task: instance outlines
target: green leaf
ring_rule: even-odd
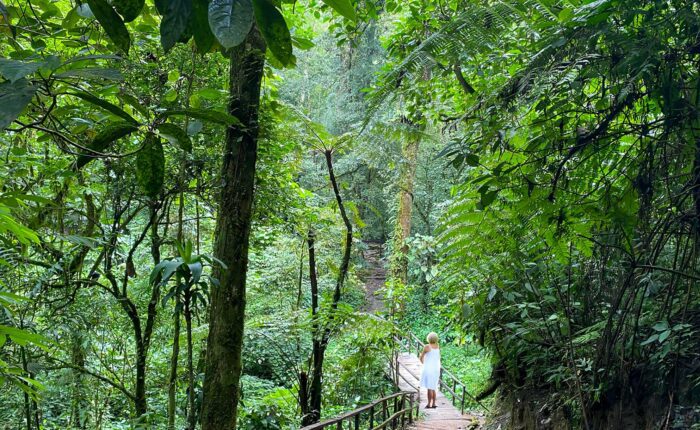
[[[149,112],[148,108],[141,103],[137,98],[131,95],[127,94],[118,94],[117,97],[121,99],[125,103],[131,106],[134,110],[138,112],[146,118],[150,117],[149,116]]]
[[[671,330],[667,330],[659,334],[658,339],[659,343],[663,343],[670,335],[671,334]]]
[[[123,77],[120,71],[116,69],[94,68],[85,68],[81,69],[75,69],[60,73],[54,76],[60,78],[75,77],[87,79],[101,79],[117,81],[123,80]]]
[[[117,122],[110,124],[97,134],[91,143],[88,147],[90,149],[100,153],[107,149],[111,143],[136,131],[138,128],[133,122]],[[79,156],[76,163],[76,168],[80,169],[95,158],[94,154],[84,153]]]
[[[213,33],[224,48],[228,49],[238,45],[243,42],[252,27],[254,19],[253,5],[251,0],[212,0],[208,10],[209,24]]]
[[[145,4],[145,0],[113,0],[112,4],[118,13],[121,15],[125,22],[130,22],[136,19],[140,14]]]
[[[170,50],[182,37],[185,33],[192,13],[192,0],[170,0],[165,8],[160,26],[161,44],[166,52]]]
[[[148,133],[144,142],[143,147],[137,154],[136,159],[136,177],[138,182],[146,194],[153,199],[157,198],[163,187],[164,181],[165,161],[162,143],[159,137],[152,133]]]
[[[198,262],[194,262],[196,263],[192,263],[188,264],[188,267],[192,276],[191,283],[195,284],[199,281],[202,274],[203,268],[202,264]]]
[[[0,130],[4,129],[20,116],[24,109],[31,101],[39,86],[32,85],[23,78],[13,83],[8,81],[0,83]]]
[[[351,0],[321,0],[326,4],[332,8],[341,15],[353,21],[357,21],[357,17],[356,12]]]
[[[101,55],[83,55],[72,57],[64,61],[60,66],[66,66],[66,65],[78,62],[85,61],[90,62],[87,64],[94,64],[94,60],[110,60],[121,61],[124,59],[118,55]],[[110,70],[116,70],[115,68]]]
[[[161,119],[171,116],[186,116],[206,121],[213,122],[223,125],[232,126],[232,125],[243,126],[241,122],[235,117],[224,112],[206,109],[179,109],[175,110],[169,110],[160,114]]]
[[[471,153],[465,156],[465,160],[467,164],[468,165],[472,167],[477,167],[479,164],[479,156],[475,154]]]
[[[496,198],[498,194],[498,190],[496,190],[492,191],[484,192],[481,196],[480,205],[481,203],[481,208],[484,209],[488,207]]]
[[[208,14],[209,0],[192,0],[193,11],[192,28],[196,46],[198,51],[202,53],[210,52],[215,43],[216,39],[210,28]]]
[[[160,283],[162,285],[166,284],[168,281],[176,271],[183,263],[180,259],[173,259],[171,260],[166,260],[159,262],[151,273],[149,281],[151,285],[155,285],[156,283]]]
[[[308,50],[316,46],[311,40],[304,38],[296,36],[292,36],[292,41],[293,45],[299,49],[304,50]]]
[[[558,17],[559,21],[563,23],[569,21],[574,17],[574,13],[572,9],[570,8],[564,8],[559,12]]]
[[[0,335],[4,335],[9,336],[12,341],[20,345],[25,346],[29,344],[32,344],[46,350],[53,342],[49,339],[43,336],[21,329],[4,325],[0,325]]]
[[[78,92],[74,93],[69,94],[78,97],[96,106],[100,107],[117,116],[125,120],[134,124],[138,124],[138,121],[131,116],[126,112],[117,106],[107,101],[94,96],[88,93],[82,92]]]
[[[293,61],[291,36],[287,25],[281,13],[270,0],[253,0],[254,11],[256,20],[260,30],[267,43],[268,47],[275,57],[285,66],[290,64]]]
[[[655,331],[659,332],[666,331],[669,327],[669,325],[667,321],[662,321],[657,323],[652,327]]]
[[[45,64],[42,62],[34,62],[30,63],[3,58],[0,58],[0,74],[6,79],[13,83],[22,78],[34,73]]]
[[[226,97],[226,93],[222,90],[219,90],[211,88],[203,88],[194,92],[195,95],[203,99],[211,101],[216,101]]]
[[[89,6],[91,11],[102,26],[109,37],[116,46],[124,52],[128,52],[130,47],[131,41],[129,33],[122,19],[111,6],[104,0],[86,0]]]
[[[160,135],[164,137],[174,144],[180,146],[184,151],[188,152],[192,152],[192,145],[191,140],[187,133],[181,128],[174,124],[170,123],[163,123],[158,125],[157,129]]]

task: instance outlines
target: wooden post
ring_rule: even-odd
[[[337,425],[337,430],[343,430],[342,425],[342,420],[338,422]]]
[[[401,396],[400,407],[401,410],[403,411],[405,408],[405,394]],[[401,428],[403,429],[405,425],[405,413],[402,413],[401,416]]]
[[[452,388],[453,394],[453,403],[457,402],[456,401],[456,389],[457,383],[456,379],[453,378],[453,390]]]
[[[398,386],[399,384],[399,357],[398,352],[395,357],[395,366],[394,370],[395,372],[395,385]]]
[[[383,400],[382,403],[382,421],[386,421],[388,417],[387,403],[386,405],[387,400]]]
[[[374,407],[373,405],[370,409],[369,414],[370,414],[369,419],[369,430],[373,430],[372,429],[374,426],[374,418],[375,410],[374,412]]]
[[[462,386],[462,390],[461,409],[461,413],[464,414],[465,400],[466,387],[463,384]]]
[[[392,430],[395,430],[396,428],[396,421],[397,417],[395,415],[399,410],[398,405],[399,407],[399,399],[398,397],[394,397],[394,402],[393,415],[391,426],[392,424]]]
[[[420,401],[420,390],[419,388],[418,395],[418,401],[416,403],[416,411],[415,415],[417,419],[419,415]]]

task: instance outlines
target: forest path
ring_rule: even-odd
[[[383,256],[384,248],[384,244],[380,242],[368,242],[364,244],[368,247],[362,254],[367,266],[366,266],[364,279],[365,283],[364,287],[365,291],[366,304],[363,310],[369,313],[376,313],[384,310],[384,305],[380,291],[384,286],[386,278],[387,270],[385,266],[386,262]]]
[[[427,390],[422,388],[420,394],[420,401],[424,403],[420,406],[421,418],[408,429],[415,430],[472,430],[481,429],[483,422],[483,417],[479,415],[463,414],[456,408],[448,398],[438,391],[436,399],[437,409],[425,409],[423,405],[427,399]],[[365,242],[367,248],[363,253],[363,257],[367,265],[365,275],[365,289],[366,305],[363,311],[371,313],[381,312],[385,308],[380,290],[384,287],[387,273],[386,260],[383,255],[384,251],[384,244],[379,242]],[[415,391],[418,386],[422,365],[416,355],[412,353],[400,353],[399,358],[399,388],[404,391]]]

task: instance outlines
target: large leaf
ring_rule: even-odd
[[[242,126],[242,124],[236,117],[220,111],[205,109],[178,109],[176,110],[169,110],[162,113],[159,115],[163,118],[171,116],[187,116],[205,121],[214,122],[223,125],[231,126],[232,125]]]
[[[357,21],[357,17],[356,12],[351,0],[321,0],[328,5],[341,15],[353,21]]]
[[[174,124],[170,123],[163,123],[157,126],[159,134],[167,139],[171,142],[181,147],[184,151],[188,152],[192,152],[192,145],[191,140],[188,134],[181,128]]]
[[[211,51],[216,39],[210,28],[208,14],[209,0],[192,0],[193,11],[192,28],[196,45],[199,52],[204,53]]]
[[[122,17],[125,22],[130,22],[136,19],[140,14],[145,4],[145,0],[113,0],[112,4],[116,10]]]
[[[0,74],[6,79],[13,83],[35,72],[45,64],[42,62],[33,62],[31,63],[7,59],[5,58],[0,58]]]
[[[86,0],[89,6],[91,11],[95,17],[100,23],[109,37],[118,48],[125,52],[129,51],[131,41],[129,33],[121,17],[116,12],[113,7],[104,0]]]
[[[124,59],[117,55],[101,55],[97,54],[95,55],[81,55],[70,58],[64,61],[60,66],[65,66],[74,63],[78,62],[85,61],[91,62],[87,64],[95,64],[94,60],[113,60],[120,61]]]
[[[163,11],[163,17],[160,26],[161,44],[166,52],[170,50],[181,38],[185,34],[192,12],[192,0],[170,0],[165,7]]]
[[[140,100],[133,96],[129,94],[118,94],[117,96],[122,102],[127,104],[131,106],[134,110],[140,113],[145,118],[149,118],[150,112],[148,106],[144,105]]]
[[[119,117],[125,120],[134,124],[138,124],[138,121],[126,112],[117,106],[107,101],[94,96],[88,93],[82,92],[78,92],[69,94],[80,98],[92,104],[102,108]]]
[[[116,69],[94,68],[84,68],[78,69],[70,70],[54,75],[59,78],[68,78],[77,77],[87,79],[101,79],[117,81],[123,80],[123,76],[120,71]]]
[[[231,48],[240,44],[245,38],[252,28],[254,17],[253,5],[251,0],[213,0],[209,6],[209,24],[213,33],[224,48]]]
[[[108,148],[111,143],[134,132],[139,128],[133,122],[117,122],[110,124],[97,134],[88,147],[89,149],[99,153],[101,153]],[[96,155],[88,153],[83,153],[78,158],[76,164],[76,168],[79,169],[94,159]]]
[[[179,259],[174,259],[170,260],[166,260],[159,262],[153,270],[150,275],[149,282],[152,285],[159,283],[162,285],[166,284],[179,267],[183,265],[183,261]]]
[[[11,340],[20,345],[25,346],[29,344],[39,347],[47,351],[49,347],[54,343],[49,339],[43,336],[21,329],[4,325],[0,325],[0,335],[10,337]]]
[[[0,131],[9,126],[23,111],[26,106],[30,103],[32,98],[38,89],[38,86],[33,85],[24,79],[21,79],[15,82],[11,82],[7,81],[0,84]]]
[[[291,63],[293,58],[292,53],[292,45],[291,36],[287,25],[280,11],[268,0],[253,0],[255,16],[258,26],[266,41],[269,49],[274,55],[283,65],[287,65]]]
[[[164,181],[165,160],[162,143],[159,137],[152,133],[148,133],[144,142],[142,149],[137,153],[136,160],[136,176],[138,182],[146,194],[153,199],[157,198],[163,187]]]

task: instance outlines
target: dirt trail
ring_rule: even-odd
[[[383,256],[384,250],[384,244],[380,242],[364,242],[367,246],[367,250],[363,251],[363,257],[367,264],[365,279],[365,290],[366,304],[362,311],[370,313],[380,313],[384,310],[384,306],[382,294],[380,290],[384,287],[387,272],[386,265],[386,261]]]

